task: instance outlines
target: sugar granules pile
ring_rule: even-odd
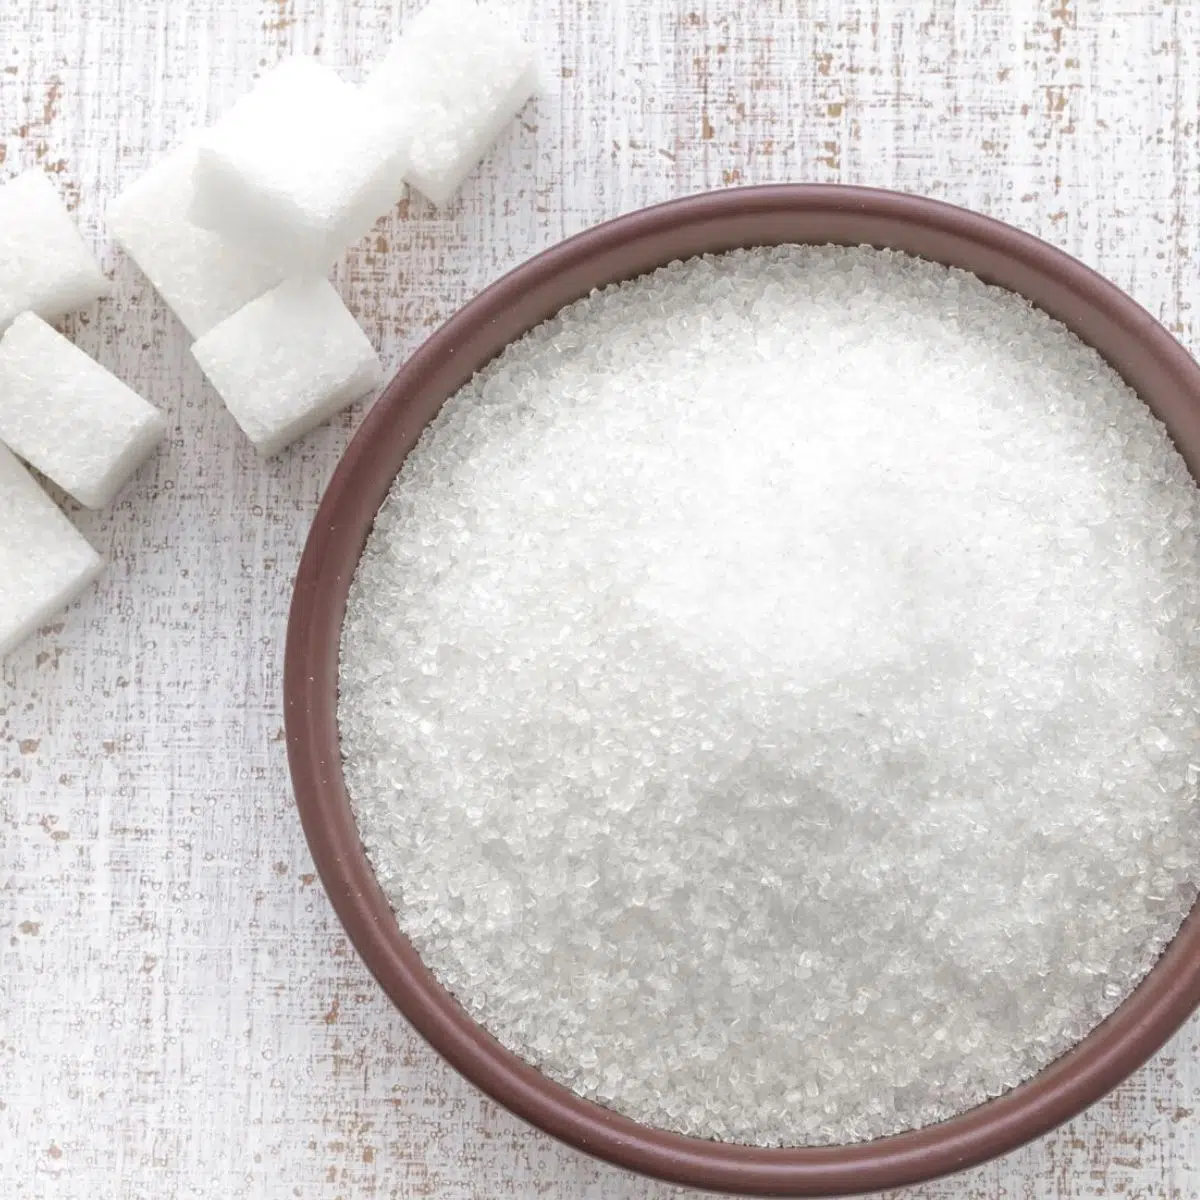
[[[1148,970],[1194,901],[1200,860],[1200,494],[1161,426],[1095,353],[1024,301],[957,271],[873,249],[786,248],[689,261],[580,301],[509,349],[447,405],[407,462],[380,513],[352,588],[343,639],[340,714],[346,776],[368,851],[400,922],[431,969],[499,1040],[569,1087],[646,1123],[701,1136],[759,1144],[822,1144],[864,1139],[937,1121],[1008,1089],[1060,1055],[1114,1008]]]

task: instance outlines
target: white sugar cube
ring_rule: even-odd
[[[40,169],[31,169],[0,188],[0,333],[20,312],[33,311],[48,320],[85,307],[109,292],[109,284],[93,255],[86,246],[55,186]]]
[[[0,441],[86,506],[97,508],[108,504],[138,466],[149,456],[164,435],[166,426],[162,414],[34,314],[18,316],[0,342]]]
[[[242,244],[259,247],[298,274],[325,272],[404,195],[405,141],[400,124],[386,109],[371,103],[361,89],[351,86],[311,58],[289,59],[269,74],[200,140],[195,178],[196,193],[191,212],[193,220]]]
[[[191,348],[194,356],[236,420],[263,456],[272,456],[381,383],[383,367],[369,341],[330,283],[323,279],[303,281],[289,281],[255,301],[204,336]]]
[[[193,224],[188,214],[193,198],[197,140],[194,136],[143,174],[107,207],[107,221],[110,231],[194,337],[198,337],[283,280],[287,270],[258,247],[234,244],[220,234]]]
[[[103,566],[100,557],[11,453],[0,445],[0,658],[76,597],[96,576]]]
[[[505,127],[535,93],[537,86],[536,52],[502,9],[470,0],[433,0],[412,20],[368,79],[365,90],[404,121],[409,138],[408,181],[436,204],[446,203]]]

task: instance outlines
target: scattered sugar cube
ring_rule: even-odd
[[[108,281],[84,242],[55,186],[41,169],[31,169],[0,188],[0,333],[23,311],[33,311],[48,320],[87,306],[110,291]]]
[[[100,557],[11,453],[0,445],[0,659],[60,609],[69,604],[98,574],[103,565]]]
[[[432,0],[408,26],[367,81],[365,90],[403,119],[410,138],[408,181],[437,205],[446,203],[506,126],[537,90],[536,48],[522,38],[511,17],[501,9],[467,0]]]
[[[405,141],[399,120],[312,58],[287,59],[266,77],[199,141],[192,220],[246,245],[259,246],[296,274],[325,272],[404,195]]]
[[[107,207],[107,223],[114,238],[132,258],[195,339],[280,282],[286,273],[277,261],[254,246],[235,245],[216,232],[196,226],[188,216],[194,190],[197,139],[195,135],[147,171]]]
[[[191,349],[194,356],[242,429],[264,457],[273,455],[379,385],[382,379],[382,366],[368,339],[328,280],[288,281],[250,304],[200,339]]]
[[[0,342],[0,441],[86,506],[96,508],[106,506],[164,436],[166,425],[162,414],[34,314],[26,313],[16,319]]]

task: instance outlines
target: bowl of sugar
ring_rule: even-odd
[[[316,866],[352,942],[399,1010],[455,1068],[510,1111],[578,1149],[672,1183],[754,1195],[847,1195],[913,1184],[1001,1155],[1077,1114],[1147,1060],[1200,1003],[1200,746],[1200,368],[1132,299],[1062,252],[996,221],[925,199],[849,187],[783,186],[705,194],[619,218],[545,252],[480,294],[417,351],[362,422],[318,510],[297,576],[286,650],[286,731],[295,795]]]

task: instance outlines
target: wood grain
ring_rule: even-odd
[[[116,299],[67,323],[81,345],[169,413],[170,442],[109,512],[76,516],[113,563],[100,587],[3,665],[0,699],[0,1196],[13,1200],[253,1200],[560,1196],[612,1200],[675,1194],[573,1155],[486,1103],[428,1052],[389,1008],[338,930],[308,859],[289,795],[281,730],[280,655],[290,580],[315,503],[359,414],[348,414],[274,462],[259,463],[189,359],[184,332],[102,231],[103,203],[189,129],[216,114],[283,53],[309,51],[357,76],[416,4],[366,0],[4,0],[0,5],[0,177],[39,162],[55,174],[115,280]],[[1193,346],[1200,112],[1200,10],[1166,0],[531,0],[547,66],[544,90],[449,209],[437,212],[417,198],[403,205],[338,269],[337,283],[388,361],[395,363],[480,286],[538,250],[607,216],[702,188],[784,179],[882,184],[967,204],[1037,233],[1100,268]],[[1005,1161],[910,1194],[932,1200],[1200,1196],[1200,1028],[1194,1023],[1149,1067],[1079,1121]]]

